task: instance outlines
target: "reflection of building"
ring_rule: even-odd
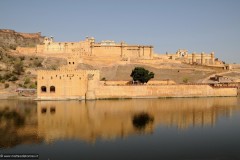
[[[133,126],[133,119],[134,115],[144,112],[153,117],[153,122],[146,125],[142,132],[149,133],[153,132],[155,127],[159,125],[176,127],[181,128],[187,128],[191,126],[195,127],[198,126],[213,126],[216,122],[218,116],[231,116],[232,109],[236,109],[237,103],[237,98],[212,98],[208,99],[204,98],[205,99],[155,99],[153,100],[149,99],[127,100],[105,101],[106,100],[98,101],[89,101],[85,102],[71,101],[66,102],[52,101],[44,101],[38,102],[38,132],[40,137],[45,137],[45,141],[50,142],[59,139],[79,139],[91,142],[93,142],[97,139],[114,139],[118,137],[125,137],[131,135],[137,134],[140,132]]]

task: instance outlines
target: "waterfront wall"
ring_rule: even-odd
[[[237,88],[212,88],[211,86],[207,85],[168,85],[150,86],[146,85],[126,86],[109,86],[101,85],[100,87],[95,90],[96,98],[96,99],[115,98],[148,98],[169,97],[215,97],[233,96],[237,96]]]

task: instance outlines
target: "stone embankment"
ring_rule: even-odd
[[[98,88],[95,91],[96,99],[127,98],[158,98],[165,97],[169,98],[174,97],[226,97],[237,96],[237,88],[215,88],[208,85],[185,85],[179,84],[177,85],[136,85],[126,86],[128,85],[118,86],[108,86],[102,85]]]

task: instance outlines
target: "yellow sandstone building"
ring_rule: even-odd
[[[37,92],[38,98],[43,99],[84,99],[87,92],[91,97],[91,88],[95,88],[99,81],[100,76],[98,70],[77,70],[75,69],[77,65],[79,60],[78,56],[69,56],[67,59],[67,65],[62,67],[58,70],[39,70],[37,74],[38,76],[38,85]]]
[[[44,37],[43,44],[40,44],[35,47],[17,47],[17,51],[20,53],[35,54],[56,55],[60,54],[67,55],[76,54],[80,56],[86,56],[90,57],[92,56],[97,57],[116,58],[120,59],[129,58],[133,60],[151,60],[147,62],[150,62],[156,60],[163,59],[167,59],[174,60],[190,64],[207,65],[211,66],[216,65],[221,65],[224,64],[215,57],[214,52],[208,53],[200,52],[202,53],[190,53],[185,49],[180,49],[175,53],[167,53],[164,55],[156,54],[153,49],[153,46],[149,45],[130,45],[124,42],[116,43],[111,40],[106,40],[99,42],[95,42],[95,39],[92,37],[86,37],[86,39],[82,41],[76,42],[55,42],[53,37]]]
[[[124,60],[127,58],[128,61],[132,61],[137,60],[138,62],[142,61],[144,64],[144,61],[151,63],[165,59],[169,60],[180,61],[179,63],[184,63],[204,65],[214,66],[219,65],[219,61],[215,59],[213,52],[209,54],[202,53],[200,54],[193,53],[189,55],[187,50],[179,50],[174,54],[158,55],[154,53],[153,46],[139,45],[129,45],[123,42],[119,43],[110,40],[102,41],[99,43],[95,43],[95,39],[87,37],[84,41],[76,42],[54,42],[53,37],[44,37],[44,43],[33,48],[23,48],[19,47],[16,49],[20,52],[26,52],[33,53],[33,49],[36,54],[52,55],[61,56],[67,57],[67,65],[63,66],[57,70],[39,70],[37,74],[38,76],[37,99],[42,100],[83,99],[91,100],[96,99],[121,98],[148,98],[171,97],[198,97],[221,96],[237,96],[237,88],[215,88],[205,84],[197,85],[192,85],[176,84],[171,81],[160,81],[150,82],[144,85],[129,85],[129,83],[121,81],[100,81],[100,74],[99,70],[78,70],[76,69],[81,60],[87,57],[93,61],[97,57],[102,57],[106,59]]]
[[[100,75],[99,70],[77,70],[76,67],[80,59],[79,55],[72,54],[72,56],[68,56],[67,61],[67,65],[63,66],[58,70],[39,70],[37,74],[38,85],[37,90],[37,100],[50,100],[73,99],[77,99],[81,100],[85,99],[90,100],[98,99],[119,98],[148,98],[171,97],[194,97],[229,96],[237,96],[237,88],[215,88],[205,84],[197,85],[190,85],[178,84],[167,82],[160,81],[156,83],[149,83],[145,85],[130,85],[121,81],[114,81],[111,83],[107,83],[104,81],[100,81]]]
[[[85,41],[75,42],[54,42],[53,37],[45,37],[44,40],[44,44],[40,45],[37,45],[35,53],[40,53],[50,54],[59,53],[66,53],[71,54],[71,53],[88,56],[100,56],[121,57],[140,58],[147,59],[151,59],[153,56],[153,46],[141,45],[129,45],[123,42],[119,43],[115,43],[114,41],[106,40],[99,43],[95,43],[95,39],[92,37],[86,37]]]

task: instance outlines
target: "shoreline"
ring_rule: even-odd
[[[127,97],[111,98],[100,98],[92,100],[80,99],[71,99],[67,98],[59,99],[38,99],[37,96],[30,97],[16,96],[6,96],[0,95],[0,100],[23,100],[40,101],[89,101],[106,100],[120,100],[139,99],[176,99],[183,98],[185,99],[190,98],[188,99],[192,98],[196,99],[201,98],[216,98],[223,97],[221,98],[234,97],[240,97],[240,95],[234,96],[201,96],[195,97],[197,96],[189,97]]]

